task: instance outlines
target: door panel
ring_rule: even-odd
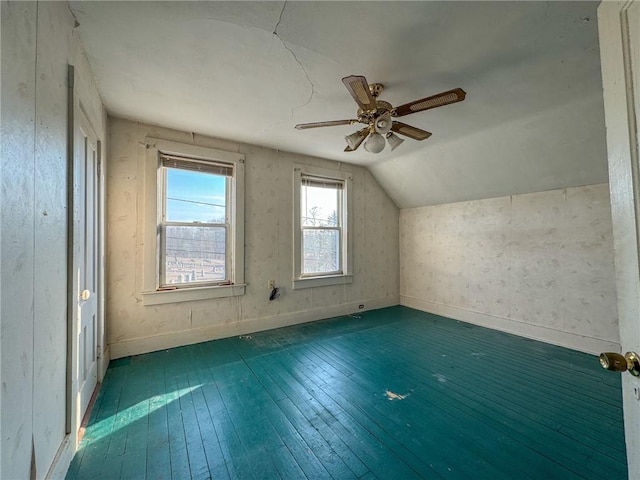
[[[77,238],[79,242],[77,254],[77,289],[78,309],[77,344],[78,406],[80,419],[84,415],[97,383],[97,338],[98,316],[98,240],[99,236],[98,223],[98,210],[99,204],[97,139],[83,112],[80,109],[76,134],[76,157],[75,161],[76,173],[76,190]]]
[[[625,2],[602,2],[598,9],[598,18],[607,140],[607,148],[613,229],[619,323],[622,352],[640,352],[640,260],[639,256],[640,242],[640,199],[638,127],[637,122],[640,118],[640,1]],[[622,381],[626,445],[630,480],[640,478],[640,378],[624,372]]]

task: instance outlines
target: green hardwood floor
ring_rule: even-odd
[[[278,479],[374,479],[627,479],[619,376],[602,370],[596,357],[401,307],[392,307],[359,314],[360,318],[344,317],[254,334],[245,338],[225,339],[112,361],[92,411],[86,432],[66,479]]]

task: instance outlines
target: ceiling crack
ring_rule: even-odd
[[[282,20],[283,14],[286,7],[287,1],[288,0],[285,0],[282,7],[279,17],[279,18],[276,24],[272,33],[277,36],[278,35],[277,31],[280,24]]]
[[[315,87],[305,67],[296,55],[292,49],[288,47],[284,40],[282,39],[278,33],[278,28],[281,24],[284,12],[287,5],[287,0],[285,0],[277,22],[272,33],[280,41],[283,46],[291,55],[297,64],[299,65],[303,72],[310,87],[310,93],[308,99],[302,104],[295,107],[291,110],[290,118],[293,118],[294,112],[297,110],[306,106],[310,103],[313,98],[315,94]]]

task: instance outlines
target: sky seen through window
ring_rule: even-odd
[[[226,212],[226,177],[221,175],[167,168],[167,191],[166,220],[172,222],[224,223]]]

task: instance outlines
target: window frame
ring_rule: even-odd
[[[245,291],[244,276],[244,154],[219,150],[211,148],[151,138],[147,138],[145,142],[142,168],[144,173],[145,186],[143,212],[145,227],[143,254],[143,280],[142,297],[144,305],[151,305],[244,295]],[[233,177],[227,177],[227,201],[228,229],[226,254],[230,271],[225,282],[188,284],[184,285],[161,284],[162,235],[165,194],[165,168],[162,164],[161,154],[179,157],[189,161],[231,165],[233,169]]]
[[[232,284],[233,274],[233,247],[231,243],[233,229],[231,223],[232,212],[234,203],[232,194],[234,186],[233,181],[235,170],[231,164],[211,161],[212,165],[227,168],[231,166],[234,171],[231,176],[225,175],[225,214],[224,223],[186,222],[170,221],[166,219],[167,209],[167,177],[168,169],[172,168],[178,170],[189,171],[189,169],[176,166],[163,165],[165,152],[159,152],[161,164],[158,170],[158,191],[161,195],[158,212],[158,233],[159,237],[158,262],[158,290],[192,288],[200,286],[219,286]],[[165,273],[166,262],[163,258],[166,254],[166,228],[171,226],[193,228],[198,227],[225,228],[225,277],[223,281],[195,282],[172,284],[166,282]],[[180,161],[195,164],[202,163],[206,165],[210,163],[188,157],[179,156]],[[204,174],[217,174],[213,172],[204,172]]]
[[[352,200],[353,178],[351,172],[324,169],[305,165],[294,165],[293,212],[293,264],[294,268],[293,275],[293,289],[299,289],[323,286],[348,284],[353,282],[352,213]],[[325,272],[309,274],[303,274],[303,227],[301,218],[302,200],[301,196],[304,177],[308,177],[343,183],[342,193],[339,197],[338,203],[341,210],[338,224],[340,228],[339,258],[340,272]]]

